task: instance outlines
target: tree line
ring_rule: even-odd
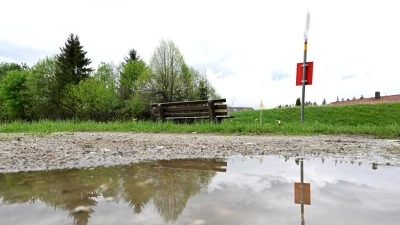
[[[90,68],[91,60],[87,56],[79,40],[78,35],[70,34],[59,54],[41,59],[30,68],[24,63],[20,64],[5,62],[0,63],[0,120],[5,121],[15,120],[36,121],[44,119],[57,120],[73,119],[103,121],[138,119],[151,119],[150,103],[157,102],[163,103],[167,102],[216,98],[220,97],[208,79],[205,71],[198,71],[186,64],[183,56],[176,45],[171,40],[161,40],[151,56],[150,62],[146,63],[139,55],[135,49],[128,50],[128,55],[124,57],[124,61],[117,65],[112,62],[108,63],[102,62],[96,69]]]

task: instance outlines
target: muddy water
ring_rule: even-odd
[[[211,159],[160,161],[133,164],[128,166],[100,167],[87,169],[61,170],[0,174],[0,224],[41,224],[182,224],[189,225],[212,224],[361,224],[400,224],[400,167],[374,164],[344,162],[320,158],[300,160],[291,158],[260,156],[258,157],[235,157],[223,159]],[[301,173],[303,177],[303,182],[310,185],[309,199],[302,198],[304,204],[296,204],[294,183],[301,181]]]

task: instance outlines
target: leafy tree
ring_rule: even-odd
[[[176,89],[178,85],[180,79],[183,74],[182,68],[184,68],[185,63],[182,55],[179,50],[173,42],[169,41],[161,40],[159,46],[158,45],[152,55],[150,62],[150,68],[153,74],[151,84],[156,91],[155,94],[161,98],[163,102],[171,102],[176,100]]]
[[[26,83],[27,87],[29,104],[29,114],[31,118],[36,120],[46,118],[58,119],[57,108],[53,101],[53,95],[52,90],[54,90],[56,69],[56,60],[54,56],[52,57],[47,57],[43,60],[39,60],[30,70],[30,76],[28,76]]]
[[[28,119],[28,115],[27,111],[28,107],[28,100],[26,82],[27,78],[29,75],[29,71],[23,70],[22,71],[18,70],[14,70],[7,73],[7,75],[3,78],[2,83],[0,89],[0,97],[3,107],[6,111],[6,116],[11,119],[21,119],[25,120]]]
[[[355,95],[352,99],[352,100],[356,100],[356,99]]]
[[[119,94],[116,84],[116,77],[118,72],[115,66],[111,63],[101,63],[98,68],[94,73],[92,77],[83,80],[77,85],[69,84],[65,89],[65,97],[62,102],[65,108],[65,114],[69,116],[74,116],[83,120],[88,120],[105,121],[116,118],[116,111],[121,105]]]
[[[343,103],[344,99],[343,96],[341,100]]]
[[[316,106],[318,105],[316,101],[314,101],[313,105]]]
[[[126,63],[122,63],[119,83],[120,83],[119,91],[123,102],[123,108],[119,111],[120,117],[125,119],[132,118],[139,118],[141,119],[150,118],[149,104],[153,98],[148,96],[149,90],[145,88],[140,92],[137,91],[140,89],[138,82],[139,83],[140,76],[148,70],[145,62],[141,60],[136,50],[130,49],[128,55],[124,58]]]
[[[151,70],[149,68],[145,67],[143,72],[138,76],[135,87],[135,91],[133,95],[130,95],[129,99],[124,101],[124,106],[119,114],[125,119],[135,118],[140,119],[147,119],[151,117],[151,114],[149,106],[151,102],[159,102],[163,100],[157,98],[156,91],[151,84],[152,76]]]
[[[22,70],[22,68],[19,64],[13,63],[1,62],[0,65],[0,81],[5,77],[8,72],[15,70]]]
[[[326,105],[326,102],[327,104],[325,97],[322,102],[322,105]]]
[[[189,68],[186,64],[182,64],[182,74],[181,79],[178,80],[178,84],[176,90],[176,101],[192,100],[192,99],[196,98],[196,85],[194,80],[198,77],[198,72],[192,68]]]
[[[364,99],[364,97],[365,96],[361,95],[360,100]]]
[[[337,96],[337,98],[336,102],[339,102],[339,96]]]
[[[120,79],[120,90],[121,96],[123,100],[128,100],[134,93],[136,88],[136,84],[139,77],[145,70],[146,68],[146,64],[141,60],[137,61],[133,60],[131,60],[126,63],[122,65],[122,69]]]
[[[114,109],[118,106],[118,102],[115,97],[115,92],[112,88],[108,88],[106,84],[94,78],[90,78],[83,80],[77,85],[68,85],[66,88],[66,97],[63,102],[66,107],[68,115],[73,115],[80,119],[84,120],[88,120],[105,121],[114,118]]]
[[[97,69],[93,74],[94,79],[100,82],[103,82],[106,86],[106,87],[115,92],[117,92],[117,84],[118,74],[119,72],[117,67],[111,62],[112,63],[107,63],[101,62]]]
[[[203,70],[200,72],[191,67],[190,67],[185,64],[182,69],[182,75],[178,81],[178,85],[177,85],[175,97],[176,101],[194,100],[205,100],[213,98],[219,98],[219,96],[214,88],[211,84],[207,77],[206,70]]]
[[[299,97],[298,99],[297,97],[295,106],[301,106],[301,101]]]

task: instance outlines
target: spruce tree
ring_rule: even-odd
[[[89,66],[91,62],[90,58],[86,58],[86,54],[87,52],[83,50],[83,46],[81,46],[78,36],[71,33],[68,38],[66,42],[64,47],[60,47],[61,52],[56,56],[56,69],[54,82],[50,88],[52,98],[51,101],[55,106],[57,110],[53,114],[62,119],[70,118],[74,117],[75,112],[71,111],[69,105],[64,102],[71,102],[71,94],[68,94],[66,87],[68,85],[77,85],[82,79],[88,78],[93,69]]]
[[[139,55],[135,49],[130,49],[127,56],[124,57],[125,63],[128,63],[130,61],[134,61],[139,62],[141,60]]]
[[[61,52],[60,54],[56,56],[57,66],[58,70],[56,74],[56,78],[59,90],[61,90],[68,84],[72,84],[77,85],[82,79],[88,78],[93,69],[89,67],[91,60],[85,56],[87,52],[83,50],[83,46],[81,46],[78,35],[75,35],[71,33],[66,41],[65,46],[60,48]]]
[[[301,100],[302,99],[298,98],[297,97],[295,106],[301,106]]]

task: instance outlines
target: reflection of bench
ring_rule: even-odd
[[[227,166],[227,162],[218,161],[215,159],[178,159],[176,160],[162,160],[156,161],[156,167],[163,168],[183,169],[196,170],[216,171],[217,172],[226,172],[226,169],[220,167],[225,167]]]
[[[228,116],[227,107],[225,103],[227,99],[217,99],[213,100],[205,100],[189,101],[179,102],[161,103],[157,103],[151,104],[153,114],[158,117],[160,121],[171,120],[169,119],[177,120],[181,120],[188,121],[200,119],[209,119],[211,123],[219,122],[225,118],[233,118],[233,116]]]

